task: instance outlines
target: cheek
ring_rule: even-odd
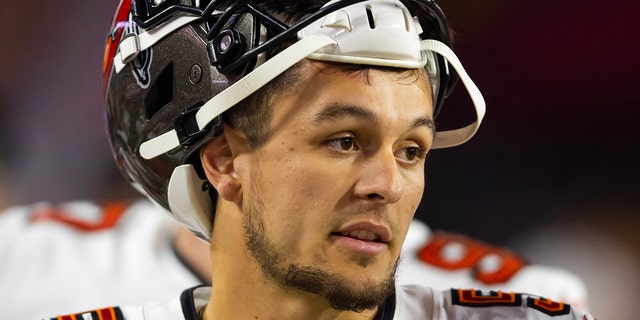
[[[291,197],[299,202],[304,202],[307,206],[314,207],[320,203],[322,203],[321,198],[330,197],[331,191],[335,191],[336,187],[339,182],[340,175],[336,172],[335,168],[321,162],[315,157],[297,153],[297,155],[289,157],[283,157],[276,159],[271,181],[274,188],[282,190],[286,190],[291,193]]]
[[[422,173],[415,183],[413,187],[412,188],[412,193],[413,191],[412,197],[416,199],[416,208],[420,202],[424,193],[426,187],[425,184],[424,174]]]
[[[291,231],[306,228],[303,224],[310,225],[319,225],[321,219],[327,211],[331,210],[335,203],[340,197],[337,193],[335,178],[328,172],[310,164],[312,160],[299,155],[295,157],[276,157],[269,161],[263,161],[260,165],[261,169],[260,190],[254,190],[265,203],[266,214],[274,216],[270,218],[279,221],[281,225]]]
[[[414,175],[407,179],[406,182],[407,183],[404,196],[408,207],[407,211],[411,211],[411,216],[412,218],[422,199],[424,192],[425,188],[425,184],[424,173],[420,173],[419,175]]]

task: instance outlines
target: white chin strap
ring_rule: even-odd
[[[448,46],[441,42],[434,40],[425,40],[421,41],[421,49],[437,53],[445,58],[452,67],[456,70],[474,105],[476,116],[476,121],[464,127],[457,129],[442,131],[437,130],[432,148],[444,148],[456,146],[464,143],[474,136],[477,131],[486,112],[486,103],[480,91],[465,70],[457,56]]]

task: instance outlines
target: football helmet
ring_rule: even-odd
[[[332,1],[264,0],[121,0],[106,42],[104,72],[108,130],[113,153],[118,166],[131,183],[154,202],[167,210],[199,237],[209,240],[217,195],[199,170],[199,149],[222,131],[221,115],[293,65],[304,59],[408,68],[424,68],[430,77],[435,116],[440,112],[444,99],[450,94],[458,79],[464,83],[475,107],[477,121],[462,128],[436,132],[433,148],[454,146],[465,142],[474,135],[484,115],[485,105],[482,96],[451,49],[450,31],[444,15],[433,0],[336,0]]]

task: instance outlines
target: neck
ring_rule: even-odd
[[[214,286],[212,290],[212,295],[202,318],[204,320],[229,319],[297,319],[326,319],[355,320],[374,319],[376,314],[377,310],[368,310],[361,312],[335,310],[327,304],[323,297],[314,294],[292,289],[273,288],[263,279],[260,286],[253,286],[249,289],[242,289],[248,287],[233,285],[235,290],[225,290],[214,281]],[[242,281],[251,282],[255,280],[246,279]]]
[[[211,269],[209,248],[209,244],[200,239],[185,228],[179,227],[175,237],[175,244],[176,250],[185,263],[191,268],[198,278],[202,280],[207,284],[211,284]]]

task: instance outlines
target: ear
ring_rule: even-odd
[[[229,145],[225,131],[223,134],[215,138],[206,145],[200,149],[200,159],[205,173],[208,180],[217,191],[220,197],[227,201],[238,202],[241,200],[241,185],[238,174],[236,173],[233,162],[234,156]]]

